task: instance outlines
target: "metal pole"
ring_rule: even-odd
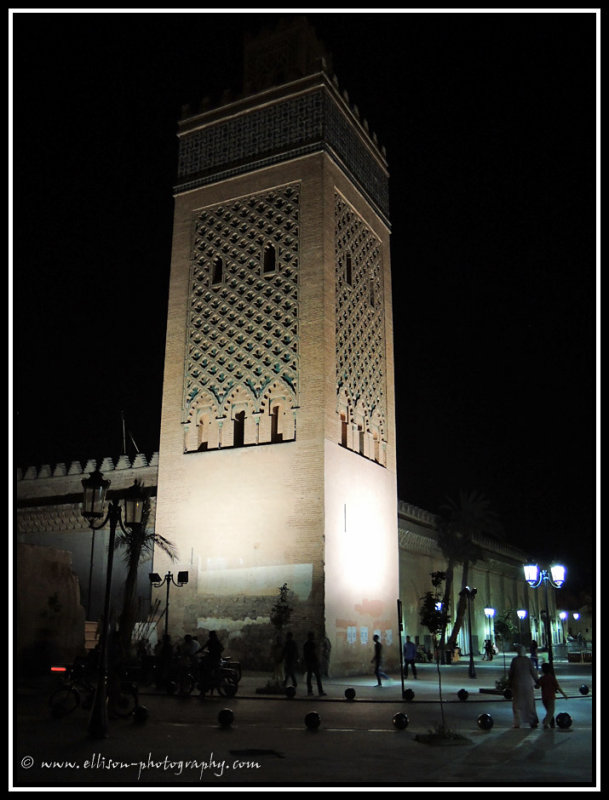
[[[402,697],[404,693],[404,680],[403,657],[402,634],[403,627],[402,616],[402,606],[401,601],[399,598],[397,601],[398,624],[399,638],[400,664],[401,681],[402,689]]]
[[[548,582],[548,576],[544,575],[545,604],[546,616],[546,634],[548,646],[548,656],[551,672],[554,673],[553,659],[551,627],[549,613],[548,590],[547,584]]]
[[[165,577],[165,580],[167,584],[166,597],[165,624],[165,636],[169,635],[168,634],[168,622],[169,602],[169,598],[170,584],[171,574],[169,571]]]
[[[88,587],[87,610],[87,621],[92,619],[91,613],[92,591],[92,580],[93,568],[94,556],[95,534],[95,529],[92,528],[92,535],[91,548],[90,563],[89,578]]]
[[[105,738],[108,734],[107,698],[108,669],[107,660],[107,649],[109,622],[109,616],[113,560],[116,527],[120,514],[120,507],[111,501],[109,509],[110,532],[103,619],[103,625],[100,634],[100,646],[97,685],[91,714],[88,729],[90,735],[95,738]]]
[[[473,645],[473,640],[471,618],[471,606],[472,600],[471,595],[472,594],[468,593],[468,617],[469,639],[469,648],[470,652],[469,657],[469,678],[477,678],[474,664]]]

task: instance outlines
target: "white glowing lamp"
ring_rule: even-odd
[[[555,588],[561,588],[565,581],[566,575],[566,568],[562,565],[551,565],[550,570],[552,583],[557,587]]]
[[[531,587],[536,587],[539,583],[539,568],[537,564],[528,564],[523,566],[525,579]]]

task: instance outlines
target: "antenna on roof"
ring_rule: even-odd
[[[124,411],[121,410],[122,430],[122,454],[126,456],[126,447],[125,428],[125,424]]]
[[[126,445],[126,435],[127,433],[135,449],[136,453],[137,454],[141,453],[130,431],[126,430],[125,425],[125,420],[124,411],[121,411],[122,427],[122,454],[127,454]]]

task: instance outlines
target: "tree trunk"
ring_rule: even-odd
[[[129,567],[125,582],[123,604],[119,622],[119,638],[123,654],[126,658],[130,655],[131,639],[136,620],[137,611],[135,604],[139,558],[139,552],[137,554],[132,552],[129,562]]]
[[[440,637],[439,650],[440,659],[442,663],[445,663],[446,629],[448,616],[450,609],[450,599],[452,591],[454,568],[454,563],[452,560],[447,564],[445,587],[442,612],[443,610],[444,616]]]
[[[467,598],[463,590],[459,597],[454,624],[449,639],[447,643],[448,649],[455,649],[458,635],[462,626],[467,609]],[[462,591],[468,584],[469,561],[463,561],[462,584]]]

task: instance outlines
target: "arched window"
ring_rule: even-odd
[[[242,411],[235,414],[234,421],[234,425],[233,446],[239,447],[244,445],[245,417],[245,412]]]
[[[223,260],[218,256],[214,258],[212,266],[212,284],[217,284],[222,283],[223,279]]]
[[[345,414],[341,414],[340,418],[341,424],[341,444],[343,447],[347,447],[348,428],[346,416]]]
[[[276,254],[275,247],[270,243],[265,246],[263,254],[263,269],[264,273],[274,272],[276,268]]]
[[[208,448],[208,440],[209,422],[207,416],[202,416],[199,421],[198,426],[198,451],[206,451]]]
[[[271,442],[283,442],[283,433],[279,431],[280,407],[276,406],[272,408],[271,415]]]
[[[363,455],[364,453],[364,449],[365,433],[362,426],[358,426],[359,449],[359,453]]]

